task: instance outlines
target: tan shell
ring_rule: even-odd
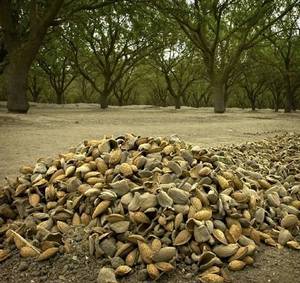
[[[229,230],[229,232],[233,239],[235,243],[238,241],[242,234],[242,230],[240,226],[235,224],[232,224]]]
[[[50,248],[46,250],[39,255],[37,259],[37,261],[41,261],[46,260],[55,255],[56,255],[56,254],[59,250],[59,248],[55,247],[51,247],[53,248]]]
[[[259,244],[261,239],[261,234],[260,232],[253,228],[252,230],[251,228],[250,234],[250,238],[257,244]]]
[[[76,169],[76,167],[72,165],[68,167],[67,167],[65,171],[65,175],[68,177],[73,175]]]
[[[174,228],[177,230],[183,222],[183,215],[182,213],[178,213],[175,218],[174,223]]]
[[[74,213],[72,220],[72,225],[77,226],[75,225],[80,225],[81,223],[80,217],[78,213]]]
[[[197,211],[201,210],[202,208],[202,204],[201,200],[197,197],[192,197],[191,200],[191,204],[193,208]]]
[[[0,262],[4,261],[5,260],[11,255],[9,250],[5,249],[0,249]]]
[[[155,266],[161,271],[166,272],[170,272],[174,270],[176,268],[173,265],[167,262],[157,262],[159,263],[155,263]]]
[[[137,212],[133,212],[133,218],[136,223],[143,223],[148,224],[150,223],[150,219],[148,217],[144,212],[139,211]]]
[[[217,266],[213,266],[207,269],[203,272],[200,274],[200,278],[201,277],[208,274],[216,274],[220,273],[221,269],[221,268]]]
[[[241,190],[243,189],[243,182],[235,175],[234,174],[232,180],[236,188],[236,189]]]
[[[118,148],[116,149],[111,152],[109,160],[109,164],[114,165],[118,164],[121,160],[121,158],[122,152],[120,148]]]
[[[239,248],[240,247],[236,244],[231,244],[227,245],[218,245],[213,248],[213,252],[219,257],[223,258],[225,257],[229,257],[236,253]]]
[[[203,209],[199,211],[194,214],[194,218],[197,220],[202,221],[210,220],[212,216],[212,210],[209,208],[203,208]]]
[[[257,248],[255,244],[249,244],[251,245],[247,245],[248,251],[247,250],[247,255],[253,255],[256,249]]]
[[[100,215],[104,212],[105,212],[108,207],[110,206],[111,202],[112,201],[107,200],[103,200],[105,201],[100,202],[95,209],[92,215],[92,217],[93,219]]]
[[[200,269],[201,271],[206,270],[213,266],[220,266],[223,264],[221,260],[215,255],[216,254],[210,251],[205,251],[199,256],[198,260],[200,264]]]
[[[155,254],[156,253],[159,252],[160,248],[161,250],[162,245],[161,241],[159,239],[155,238],[155,240],[154,238],[151,244],[151,248]]]
[[[34,194],[30,194],[29,197],[29,202],[31,206],[35,207],[39,204],[40,200],[40,195],[35,193]]]
[[[54,184],[50,184],[47,188],[46,186],[45,192],[45,196],[47,200],[55,200],[56,198],[56,190],[53,185]]]
[[[68,232],[68,231],[71,227],[67,224],[66,223],[61,221],[57,221],[57,224],[56,224],[59,231],[64,234]]]
[[[14,240],[14,242],[17,248],[20,249],[25,246],[28,247],[33,250],[37,253],[39,254],[41,252],[29,242],[16,232],[12,230],[9,230],[10,234],[11,233]]]
[[[247,255],[244,259],[243,257],[243,261],[248,265],[252,265],[254,263],[254,259],[252,257],[248,256]]]
[[[125,220],[125,216],[120,214],[111,214],[106,216],[108,217],[106,218],[109,223],[114,223],[116,222]]]
[[[32,249],[32,248],[28,246],[25,246],[21,248],[20,251],[20,255],[23,257],[34,257],[39,255],[41,253],[39,253],[34,249]]]
[[[203,177],[207,176],[211,173],[212,169],[206,166],[204,167],[203,168],[199,170],[198,175],[199,173],[199,176]]]
[[[298,217],[297,216],[292,214],[289,214],[285,216],[281,221],[281,226],[284,228],[288,228],[292,227],[296,225],[298,221]]]
[[[270,188],[271,186],[271,185],[267,180],[263,179],[258,179],[260,180],[257,180],[262,189],[265,189],[266,190]]]
[[[242,270],[246,265],[246,263],[242,261],[238,260],[234,260],[232,261],[228,264],[228,268],[233,271],[235,271]]]
[[[138,242],[138,246],[141,257],[144,262],[148,264],[152,262],[152,258],[154,254],[154,253],[149,245],[143,242],[139,241]]]
[[[289,241],[285,244],[287,244],[287,246],[293,249],[300,250],[300,243],[296,241]]]
[[[211,274],[207,274],[203,276],[202,275],[199,279],[201,283],[224,283],[224,278],[221,276],[217,274],[213,274],[213,273]]]
[[[132,268],[129,266],[125,265],[121,265],[117,267],[115,271],[115,274],[118,276],[124,276],[128,274],[132,271]]]
[[[234,260],[239,260],[244,258],[248,253],[248,247],[240,247],[235,254],[230,257],[228,261],[230,262]]]
[[[168,145],[164,147],[162,151],[162,153],[164,153],[166,155],[170,155],[174,150],[174,146],[172,145]]]
[[[126,177],[128,177],[132,175],[133,173],[133,171],[131,165],[127,163],[122,163],[120,166],[120,173]]]
[[[108,167],[104,160],[100,158],[99,157],[96,161],[97,170],[102,174],[104,175],[108,168]]]
[[[132,243],[125,243],[121,245],[117,250],[114,256],[116,257],[118,256],[122,257],[130,252],[133,248],[133,247]]]
[[[46,240],[47,241],[43,241],[41,244],[41,246],[40,246],[42,251],[44,251],[50,248],[57,246],[58,243],[54,241],[50,241]]]
[[[293,200],[291,203],[291,205],[300,210],[300,200]]]
[[[177,252],[175,247],[163,247],[157,252],[153,255],[153,261],[156,262],[168,262],[173,259],[176,255]]]
[[[225,245],[229,244],[228,243],[226,238],[222,230],[218,229],[214,229],[212,234],[213,234],[214,237],[221,243]]]
[[[128,229],[130,224],[130,222],[128,221],[120,221],[110,224],[110,229],[116,233],[119,234],[124,233],[129,230]]]
[[[188,230],[183,230],[181,231],[180,231],[178,235],[176,237],[173,243],[175,245],[173,246],[178,246],[186,244],[190,239],[191,239],[192,235]]]
[[[211,237],[210,232],[207,227],[206,225],[195,225],[194,228],[194,235],[195,241],[197,241],[199,243],[207,242]]]
[[[160,274],[158,268],[153,264],[147,264],[147,271],[149,275],[149,277],[153,280],[157,280],[159,278]]]
[[[132,234],[128,236],[127,239],[129,241],[136,244],[139,242],[137,241],[146,242],[143,236],[142,236],[138,234]]]
[[[224,190],[230,187],[230,185],[228,181],[222,176],[221,175],[217,175],[216,177],[219,184],[222,190]]]
[[[245,203],[249,201],[249,196],[245,193],[241,191],[236,191],[231,194],[231,196],[239,203]]]
[[[130,267],[134,265],[136,263],[138,256],[138,251],[139,250],[135,249],[131,251],[131,253],[130,251],[126,257],[125,261],[126,265],[130,266]]]
[[[80,216],[81,222],[82,224],[87,225],[90,223],[91,219],[90,215],[86,214],[87,213],[82,213],[81,218]]]
[[[160,206],[163,207],[171,207],[173,204],[173,199],[165,192],[164,191],[160,191],[157,195],[157,199]]]
[[[290,232],[288,231],[290,230],[283,229],[279,232],[278,239],[278,243],[282,245],[284,245],[293,238]]]

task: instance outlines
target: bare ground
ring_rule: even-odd
[[[188,142],[206,147],[212,147],[229,144],[237,144],[261,139],[278,133],[291,132],[300,132],[300,113],[287,114],[283,113],[274,113],[269,110],[254,112],[245,110],[229,109],[227,113],[221,115],[212,113],[212,109],[198,109],[186,108],[176,111],[170,108],[137,107],[111,108],[104,111],[93,105],[74,105],[62,107],[43,105],[34,105],[27,115],[8,114],[5,108],[0,108],[0,185],[4,182],[4,176],[13,177],[17,176],[19,167],[24,164],[33,164],[39,157],[53,156],[66,151],[84,139],[98,138],[104,135],[116,135],[128,132],[148,136],[163,136],[176,134]],[[0,264],[0,282],[88,282],[96,282],[96,278],[101,262],[78,255],[78,260],[74,260],[71,256],[59,256],[41,265],[28,262],[26,270],[20,271],[20,260],[17,254]],[[286,249],[280,250],[262,247],[260,252],[256,255],[255,268],[249,267],[242,271],[232,274],[233,282],[244,282],[248,283],[261,282],[300,282],[300,253]],[[196,276],[185,276],[190,272],[187,267],[182,266],[173,274],[161,277],[160,282],[197,282]],[[137,282],[134,274],[128,282]]]

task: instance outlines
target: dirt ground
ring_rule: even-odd
[[[4,107],[0,107],[0,184],[4,184],[4,177],[16,177],[20,166],[24,164],[31,164],[41,157],[54,156],[67,150],[82,140],[102,137],[104,135],[116,135],[128,132],[148,136],[164,136],[176,134],[188,142],[206,147],[249,142],[279,133],[288,132],[300,132],[300,113],[287,114],[283,113],[275,113],[269,110],[263,110],[256,112],[251,112],[246,110],[230,109],[224,114],[214,114],[211,109],[200,109],[184,108],[176,111],[171,108],[156,108],[143,106],[129,107],[113,107],[107,110],[101,110],[95,105],[74,105],[62,107],[42,105],[33,105],[27,115],[8,114]],[[101,262],[93,259],[78,255],[76,260],[70,256],[58,256],[40,265],[25,260],[21,260],[17,254],[0,264],[0,282],[21,282],[25,283],[46,282],[95,282]],[[243,282],[247,283],[262,282],[282,282],[287,283],[300,282],[300,252],[285,249],[279,250],[262,246],[260,252],[256,255],[255,268],[249,267],[242,271],[232,274],[233,282]],[[159,282],[197,282],[197,278],[186,267],[182,266],[175,273],[161,278]],[[136,282],[137,278],[133,277],[126,282]],[[25,262],[26,268],[20,268],[20,262]]]

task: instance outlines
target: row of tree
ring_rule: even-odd
[[[3,88],[2,97],[7,98],[9,111],[26,113],[29,107],[28,96],[34,101],[53,101],[51,94],[55,93],[56,103],[75,102],[98,102],[102,108],[107,108],[109,104],[149,103],[162,106],[173,105],[178,109],[182,104],[196,107],[213,105],[216,113],[223,113],[227,106],[246,107],[272,107],[276,110],[283,107],[287,113],[300,107],[300,67],[299,0],[144,0],[66,1],[60,0],[44,1],[18,1],[0,0],[0,75]]]

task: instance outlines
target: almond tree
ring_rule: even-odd
[[[189,89],[196,80],[199,79],[199,74],[195,71],[194,64],[195,59],[193,55],[193,51],[184,44],[178,42],[172,45],[168,48],[163,48],[159,51],[152,54],[152,59],[154,63],[150,64],[163,75],[170,97],[173,99],[175,105],[175,109],[179,109],[185,100],[184,99]]]
[[[68,47],[64,39],[61,35],[56,32],[46,39],[48,40],[41,49],[37,57],[37,63],[38,65],[46,75],[49,81],[50,85],[54,91],[56,96],[56,103],[61,104],[65,103],[65,93],[66,91],[77,76],[77,74],[70,58],[70,54],[68,50]],[[63,31],[59,31],[62,33]]]
[[[115,88],[126,74],[129,72],[148,54],[151,43],[151,34],[149,30],[140,26],[140,15],[137,11],[128,13],[125,7],[110,6],[100,13],[94,12],[89,12],[83,15],[83,19],[73,23],[69,43],[73,53],[73,59],[79,72],[91,85],[99,95],[99,103],[102,109],[108,108],[109,99],[114,93]]]
[[[15,1],[7,0],[0,0],[0,34],[3,34],[2,44],[4,45],[5,57],[1,60],[7,62],[4,69],[4,88],[7,98],[7,109],[12,112],[26,113],[29,108],[28,100],[26,94],[28,87],[28,74],[32,64],[40,48],[47,33],[51,27],[60,24],[71,14],[84,10],[100,9],[104,6],[118,1],[117,0],[87,1],[42,0],[44,1],[28,0]],[[60,11],[65,11],[64,17],[57,18]]]
[[[273,0],[187,0],[167,0],[163,1],[157,0],[151,0],[151,4],[167,17],[171,18],[181,29],[198,50],[202,57],[210,84],[210,89],[214,104],[214,110],[217,114],[225,112],[225,85],[236,66],[239,63],[244,52],[252,48],[261,40],[262,34],[288,13],[294,7],[299,4],[299,0],[295,0],[290,2]]]
[[[299,69],[300,55],[299,51],[300,43],[299,9],[294,9],[276,23],[275,27],[268,32],[264,34],[265,38],[270,42],[273,48],[272,57],[268,57],[273,64],[274,60],[277,66],[273,66],[278,69],[284,82],[285,106],[285,112],[291,112],[292,110],[296,110],[296,91],[300,88],[299,73]]]

